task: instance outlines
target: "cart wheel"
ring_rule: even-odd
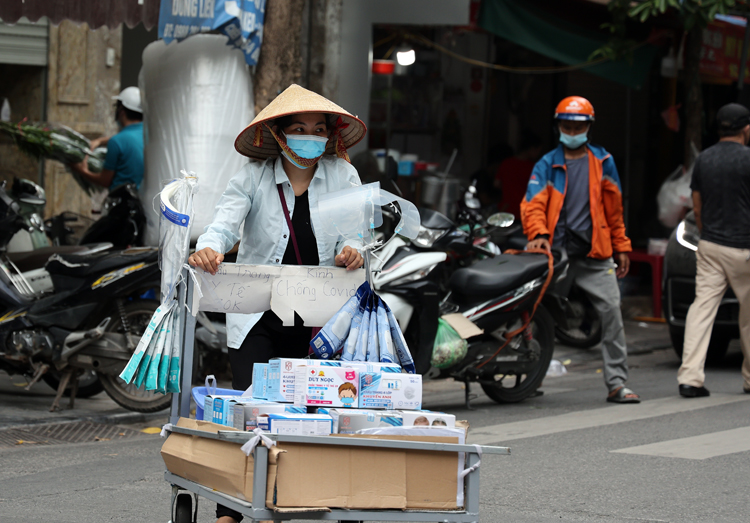
[[[192,498],[191,494],[183,492],[178,494],[175,501],[174,514],[173,523],[193,523]]]

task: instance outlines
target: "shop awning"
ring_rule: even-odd
[[[0,20],[8,24],[15,24],[22,16],[34,22],[45,16],[54,24],[58,24],[64,20],[68,20],[78,23],[87,23],[90,29],[95,29],[105,25],[110,28],[116,28],[122,23],[131,28],[142,22],[147,30],[157,25],[159,17],[160,5],[160,0],[1,0],[0,5]]]
[[[523,3],[511,0],[482,0],[479,23],[484,30],[567,65],[575,65],[587,62],[590,55],[607,41],[606,35],[591,31],[560,20],[551,21],[540,16],[523,7]],[[607,62],[587,67],[583,70],[629,87],[638,88],[644,85],[657,49],[650,45],[644,45],[635,50],[630,61],[623,60]]]

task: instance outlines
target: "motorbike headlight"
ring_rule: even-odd
[[[388,285],[400,285],[411,282],[419,280],[424,278],[437,267],[437,263],[424,268],[397,279],[389,283]]]
[[[431,248],[435,241],[436,241],[445,234],[445,230],[434,229],[430,229],[420,226],[419,232],[417,236],[413,241],[416,245],[426,248]]]
[[[700,239],[700,231],[695,223],[687,220],[682,220],[679,224],[676,231],[676,239],[680,245],[693,251],[698,251],[698,243]]]

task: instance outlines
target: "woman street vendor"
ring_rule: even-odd
[[[239,241],[237,263],[275,265],[334,265],[353,270],[362,267],[363,259],[355,244],[324,233],[318,210],[318,201],[321,195],[361,184],[357,172],[350,164],[346,150],[364,138],[367,129],[362,121],[320,95],[292,84],[267,106],[236,139],[235,147],[238,152],[253,159],[232,178],[217,204],[213,220],[198,239],[195,253],[189,257],[189,264],[214,274],[227,252]],[[285,327],[271,310],[257,314],[227,314],[227,334],[234,389],[245,390],[251,385],[253,365],[276,357],[307,357],[312,331],[296,314],[294,327]],[[241,514],[219,505],[217,509],[218,523],[231,523],[243,519]]]

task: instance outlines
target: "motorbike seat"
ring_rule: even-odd
[[[102,273],[142,262],[149,264],[158,260],[158,250],[154,248],[137,248],[120,251],[99,253],[87,255],[65,254],[59,254],[50,258],[45,267],[53,277],[53,282],[55,276],[64,276],[78,278],[85,277],[95,274]]]
[[[457,301],[466,302],[473,302],[485,299],[491,299],[499,296],[545,274],[548,267],[548,260],[546,256],[539,254],[523,254],[519,255],[504,254],[480,261],[468,267],[456,270],[450,278],[450,287]]]
[[[37,269],[41,269],[50,257],[55,254],[66,255],[86,251],[88,247],[77,245],[71,246],[55,246],[45,247],[29,251],[7,253],[8,258],[18,269],[22,273]]]

